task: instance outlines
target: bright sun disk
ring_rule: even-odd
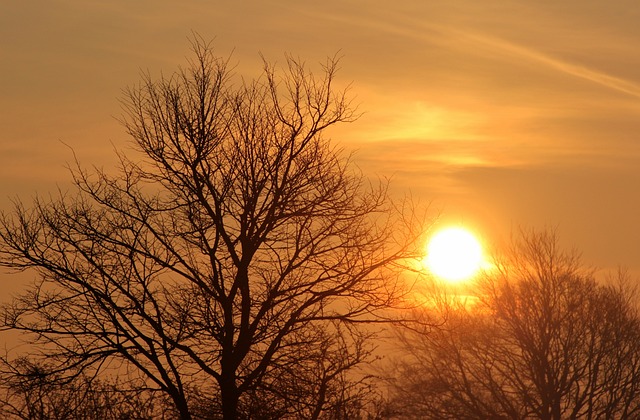
[[[468,230],[461,228],[447,228],[435,234],[431,239],[427,247],[427,255],[425,261],[426,267],[435,275],[446,280],[455,282],[467,279],[471,277],[481,268],[483,260],[482,249],[478,240]]]

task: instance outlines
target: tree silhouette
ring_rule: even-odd
[[[150,392],[142,386],[124,389],[121,384],[88,377],[81,374],[69,380],[64,380],[58,375],[51,373],[48,365],[34,365],[29,359],[21,358],[13,362],[13,373],[2,386],[0,417],[7,419],[12,418],[28,420],[40,419],[53,420],[81,419],[88,420],[118,420],[125,419],[138,420],[175,418],[176,413],[162,394]]]
[[[336,59],[327,60],[317,78],[298,60],[288,58],[282,72],[266,62],[262,77],[248,82],[234,76],[226,60],[217,57],[208,43],[198,40],[192,44],[195,58],[171,76],[155,79],[145,73],[139,85],[124,91],[122,121],[138,153],[133,160],[121,155],[118,175],[99,170],[72,169],[76,189],[51,200],[36,199],[32,207],[17,203],[14,211],[0,219],[0,261],[6,267],[37,270],[38,280],[29,291],[1,309],[3,328],[27,332],[34,350],[29,359],[35,366],[45,361],[51,375],[66,379],[108,371],[166,394],[183,420],[198,417],[233,419],[244,417],[339,417],[362,401],[364,383],[348,370],[368,359],[371,348],[366,340],[371,330],[359,328],[361,322],[379,320],[381,311],[393,304],[401,294],[400,267],[405,260],[418,255],[416,244],[421,231],[414,216],[389,201],[386,183],[369,183],[323,135],[325,128],[357,118],[343,91],[334,90]],[[14,374],[11,358],[5,358],[5,376]]]
[[[477,301],[462,302],[451,297],[442,300],[437,311],[446,317],[442,328],[423,333],[406,331],[401,334],[403,347],[410,356],[400,363],[395,385],[396,403],[394,407],[404,418],[471,419],[505,419],[636,418],[640,412],[640,319],[632,292],[619,285],[598,284],[590,271],[584,269],[575,253],[561,250],[555,232],[542,232],[526,232],[503,259],[476,286]]]

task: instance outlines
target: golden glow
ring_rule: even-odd
[[[467,230],[462,228],[447,228],[436,233],[431,239],[427,247],[427,255],[425,259],[425,266],[435,275],[446,280],[454,282],[461,281],[469,278],[476,274],[483,264],[483,257],[481,245],[474,235]]]

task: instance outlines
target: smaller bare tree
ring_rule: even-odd
[[[637,303],[627,289],[597,283],[590,271],[584,269],[576,253],[561,250],[554,232],[527,232],[520,238],[506,256],[476,284],[477,301],[463,305],[447,305],[445,327],[424,334],[404,331],[400,335],[404,349],[411,357],[401,362],[395,387],[397,411],[402,418],[473,419],[502,418],[507,419],[634,418],[640,415],[640,318],[636,309]]]

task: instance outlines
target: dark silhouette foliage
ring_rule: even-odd
[[[249,82],[234,76],[226,60],[217,57],[207,42],[193,42],[194,60],[169,77],[153,78],[146,73],[139,85],[124,92],[122,121],[137,151],[132,158],[121,156],[117,175],[98,170],[73,169],[76,189],[51,200],[36,199],[32,205],[16,204],[15,211],[0,218],[0,265],[19,270],[34,270],[39,277],[30,290],[1,309],[2,328],[24,332],[33,350],[28,359],[34,366],[47,365],[47,375],[71,383],[79,378],[117,372],[119,385],[127,389],[141,385],[150,392],[162,392],[179,418],[353,418],[367,395],[367,380],[353,369],[371,357],[370,330],[360,328],[361,323],[375,320],[402,294],[401,267],[406,260],[419,255],[417,239],[422,231],[413,214],[390,202],[385,183],[370,182],[322,135],[328,127],[357,118],[344,92],[334,89],[337,60],[328,59],[319,77],[309,72],[302,62],[288,57],[283,71],[266,63],[262,76]],[[15,380],[16,358],[5,357],[4,380]]]
[[[400,334],[407,358],[400,362],[394,385],[395,402],[392,406],[399,418],[442,419],[563,419],[582,418],[605,419],[635,418],[640,415],[640,319],[633,293],[620,282],[601,284],[594,280],[593,273],[583,268],[577,254],[561,250],[554,232],[528,232],[521,237],[503,259],[469,290],[477,296],[466,300],[449,296],[434,304],[430,311],[443,317],[443,327],[426,332],[406,331]]]

